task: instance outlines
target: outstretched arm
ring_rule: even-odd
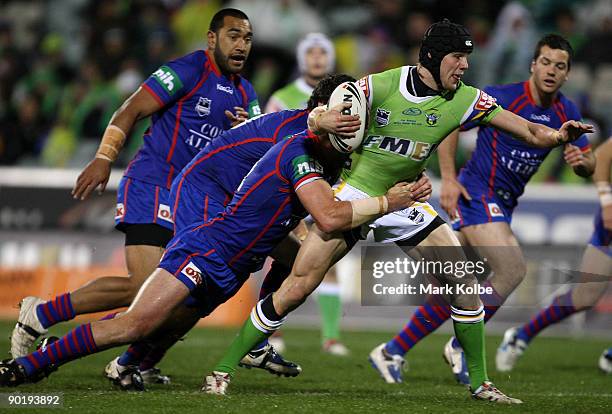
[[[126,138],[137,121],[148,116],[161,109],[161,104],[145,89],[141,87],[129,97],[113,115],[104,133],[99,147],[95,157],[85,168],[78,177],[72,192],[73,198],[84,200],[95,189],[99,187],[99,193],[103,192],[109,179],[111,165],[117,158],[122,148]]]
[[[593,180],[597,188],[601,206],[604,226],[607,230],[612,231],[612,194],[610,177],[612,162],[612,139],[609,139],[599,146],[595,152],[596,162],[595,171],[593,175]]]
[[[558,131],[544,125],[531,122],[509,111],[503,109],[489,122],[492,126],[511,134],[516,138],[532,146],[544,148],[552,147],[573,141],[585,133],[590,133],[594,130],[592,125],[573,120],[566,121]]]
[[[444,139],[437,149],[438,153],[441,176],[440,204],[442,208],[448,215],[450,219],[454,219],[456,215],[457,203],[460,196],[463,195],[466,199],[471,200],[471,198],[465,187],[456,179],[456,164],[455,166],[456,150],[460,131],[456,129]]]

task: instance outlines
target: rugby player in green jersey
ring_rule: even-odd
[[[439,143],[454,130],[467,123],[490,124],[533,146],[552,147],[574,140],[586,132],[592,132],[592,126],[569,120],[558,130],[530,122],[498,106],[494,99],[481,91],[462,82],[461,78],[468,67],[467,56],[473,51],[472,38],[463,26],[445,20],[434,24],[426,32],[421,46],[418,66],[405,66],[365,77],[360,81],[369,103],[369,128],[362,147],[353,154],[351,167],[344,172],[335,194],[339,200],[350,200],[382,195],[399,180],[410,182],[416,180],[425,168],[429,158]],[[213,375],[219,379],[218,386],[205,389],[211,393],[224,393],[231,374],[242,357],[257,343],[280,327],[286,315],[302,303],[318,285],[329,268],[349,251],[356,241],[355,234],[326,234],[314,226],[301,247],[290,275],[276,292],[258,303],[225,356],[214,369]],[[375,241],[385,243],[394,242],[424,260],[467,261],[465,254],[452,230],[428,203],[422,201],[403,211],[387,215],[362,226],[361,237],[373,230]],[[455,334],[465,352],[471,383],[470,391],[475,399],[508,404],[522,402],[504,394],[490,382],[487,374],[484,342],[483,305],[476,293],[459,293],[455,286],[472,287],[478,282],[472,273],[464,276],[441,274],[436,276],[443,286],[457,293],[449,295]],[[372,362],[383,376],[393,376],[399,368],[390,356],[381,352]],[[352,211],[356,220],[371,211]],[[380,206],[372,204],[370,209],[377,212]]]

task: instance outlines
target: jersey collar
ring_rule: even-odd
[[[216,76],[221,77],[222,75],[219,69],[215,63],[213,59],[212,60],[208,50],[205,50],[205,53],[207,57],[207,61],[211,70],[215,73]]]
[[[399,89],[404,98],[411,102],[416,103],[422,103],[432,99],[440,95],[419,97],[411,94],[406,87],[411,68],[417,68],[414,66],[403,66],[401,69],[400,82]]]

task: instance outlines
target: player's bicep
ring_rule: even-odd
[[[145,88],[139,87],[140,88],[126,100],[122,106],[122,107],[129,111],[137,114],[136,118],[139,119],[147,117],[158,111],[163,107],[163,103],[158,100],[156,96],[155,96]]]

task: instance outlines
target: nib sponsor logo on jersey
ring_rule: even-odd
[[[376,114],[375,118],[378,125],[379,126],[383,127],[389,124],[390,120],[391,111],[381,108],[377,108],[376,110]]]
[[[418,161],[422,161],[428,158],[438,145],[395,137],[378,135],[369,135],[363,143],[363,148],[377,148],[383,151],[389,152]]]
[[[157,217],[168,222],[173,223],[171,212],[169,205],[161,204],[159,204],[158,210]]]
[[[196,286],[200,286],[203,282],[201,270],[192,262],[190,262],[182,269],[181,273],[188,277]]]
[[[497,203],[488,203],[487,205],[491,217],[504,217],[504,214],[500,207],[499,207]]]
[[[124,205],[123,203],[117,203],[116,208],[115,219],[119,219],[123,218],[125,214],[125,210]]]
[[[183,86],[181,81],[177,74],[168,66],[163,66],[153,73],[153,76],[166,92],[170,95],[172,95]]]

